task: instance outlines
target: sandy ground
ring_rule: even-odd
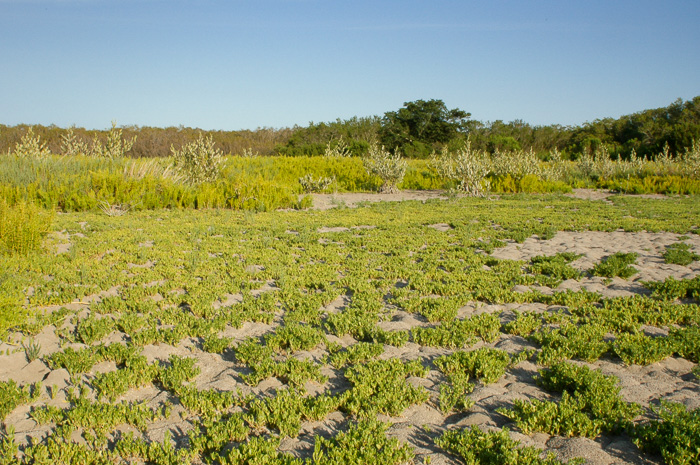
[[[700,274],[700,261],[686,267],[666,264],[661,256],[666,245],[679,241],[679,236],[671,233],[623,232],[560,232],[547,241],[529,237],[523,244],[511,243],[493,253],[494,258],[527,260],[533,256],[567,251],[584,254],[571,265],[584,271],[605,256],[618,251],[639,253],[638,274],[628,280],[591,277],[563,282],[557,290],[585,288],[612,297],[646,292],[640,281],[692,277]],[[515,399],[548,399],[549,395],[536,386],[533,379],[539,367],[525,360],[492,385],[479,384],[470,396],[476,403],[468,412],[444,416],[435,406],[443,378],[434,367],[426,378],[410,378],[409,382],[426,388],[432,397],[429,402],[408,408],[400,417],[379,417],[392,424],[388,434],[411,444],[416,450],[416,463],[424,463],[427,456],[434,465],[461,463],[434,445],[435,440],[445,429],[478,424],[482,429],[516,427],[496,411],[497,407],[509,407]],[[691,409],[700,408],[700,382],[691,372],[694,364],[684,359],[673,357],[648,366],[623,366],[620,361],[603,360],[588,365],[619,378],[624,399],[647,407],[661,398],[682,403]],[[513,430],[511,435],[523,443],[553,452],[560,458],[584,457],[589,465],[660,463],[660,459],[642,454],[626,435],[600,437],[594,440],[583,438],[566,438],[540,433],[525,435]],[[248,386],[239,378],[243,370],[230,355],[209,354],[200,350],[196,341],[188,339],[176,347],[166,345],[146,346],[142,352],[150,361],[167,359],[172,354],[195,357],[202,372],[194,381],[199,389],[237,390],[264,394],[284,386],[275,378],[266,379],[255,387]],[[42,381],[44,389],[56,387],[61,392],[52,400],[46,391],[35,405],[47,404],[67,408],[65,388],[69,385],[70,376],[65,369],[52,370],[40,359],[28,364],[23,351],[5,354],[18,348],[2,343],[0,347],[0,381],[12,379],[21,384]],[[347,423],[347,416],[335,411],[323,421],[304,423],[300,437],[283,439],[280,449],[307,457],[313,449],[313,435],[334,434]],[[412,200],[424,200],[443,197],[442,192],[403,192],[395,195],[364,194],[314,195],[314,207],[323,209],[341,205],[352,207],[361,202]],[[44,437],[51,427],[38,425],[29,417],[30,405],[23,405],[10,412],[4,423],[15,426],[18,440],[25,443],[30,437]],[[547,311],[547,306],[539,303],[495,305],[473,303],[460,309],[459,317],[464,318],[477,313],[501,311],[501,321],[510,321],[514,310]],[[426,364],[451,350],[426,347],[410,342],[400,348],[387,346],[381,358],[422,359]],[[146,436],[159,441],[169,429],[177,441],[193,426],[179,416],[183,408],[175,403],[171,418],[150,425]],[[390,320],[380,323],[385,330],[404,330],[429,325],[415,315],[398,310]],[[246,323],[239,329],[228,328],[222,335],[240,341],[248,337],[263,335],[275,329],[275,324]],[[130,391],[123,399],[144,401],[151,405],[161,405],[170,398],[168,393],[151,386]],[[524,338],[504,334],[493,344],[478,343],[470,349],[486,346],[499,348],[513,353],[534,346]],[[54,327],[48,327],[35,338],[42,348],[42,357],[60,349]],[[307,389],[311,394],[329,388],[342,389],[347,387],[340,373],[331,368],[323,368],[330,381],[324,387],[307,382]],[[570,195],[603,202],[610,193],[578,190]],[[310,352],[298,352],[295,357],[319,359],[326,353],[322,347]],[[342,295],[325,310],[333,312],[343,308],[348,299]],[[101,295],[67,307],[82,311],[87,310],[91,301],[100,300]],[[339,338],[328,335],[328,340],[347,346],[355,341],[348,336]],[[700,236],[692,235],[685,241],[700,253]],[[116,370],[114,363],[103,363],[94,367],[93,372]],[[110,343],[123,340],[121,333],[115,332],[107,338]],[[232,295],[221,305],[232,305],[241,297]]]
[[[325,210],[342,206],[352,208],[356,207],[360,204],[370,202],[368,203],[387,201],[393,202],[411,200],[425,201],[431,199],[446,199],[447,197],[444,191],[432,190],[405,190],[392,194],[364,193],[346,193],[324,194],[311,194],[313,201],[313,209]]]

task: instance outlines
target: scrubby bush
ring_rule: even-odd
[[[30,127],[25,135],[22,137],[20,142],[16,144],[13,154],[19,158],[44,158],[51,155],[51,151],[47,148],[47,144],[40,141],[40,137],[34,135],[32,127]]]
[[[90,155],[110,159],[112,160],[122,158],[130,151],[133,146],[136,139],[136,136],[129,140],[122,139],[122,129],[117,127],[115,122],[113,120],[111,129],[107,136],[106,144],[103,144],[96,136],[93,140],[92,146],[90,149]]]
[[[467,140],[466,145],[452,156],[445,148],[439,157],[433,157],[432,165],[437,172],[439,176],[450,180],[456,183],[455,190],[460,193],[472,196],[482,197],[489,191],[490,184],[486,177],[490,171],[490,165],[487,154],[479,150],[471,150],[470,140]]]
[[[68,156],[73,156],[88,155],[90,152],[90,148],[85,140],[82,139],[75,135],[73,128],[69,128],[66,134],[61,134],[61,154]]]
[[[334,144],[332,144],[332,141],[329,141],[325,149],[323,156],[326,157],[336,157],[334,158],[343,157],[348,157],[352,155],[347,145],[343,140],[342,135],[339,140]]]
[[[383,147],[385,146],[380,147],[375,143],[370,146],[367,156],[363,159],[363,163],[368,174],[377,176],[382,180],[381,193],[394,193],[398,192],[398,184],[402,181],[406,171],[407,164],[396,151],[392,154]]]
[[[335,181],[335,177],[325,177],[321,176],[316,179],[311,173],[299,178],[299,182],[301,186],[304,193],[318,193],[322,192],[328,188]]]
[[[198,139],[185,145],[178,151],[171,145],[171,150],[174,161],[175,168],[186,180],[190,184],[195,185],[207,182],[213,182],[220,176],[220,166],[223,156],[223,152],[215,147],[211,135],[205,138],[200,134]]]

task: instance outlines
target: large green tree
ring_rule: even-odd
[[[391,149],[399,148],[406,156],[420,157],[425,156],[435,149],[465,135],[468,129],[471,114],[457,108],[453,109],[448,109],[442,100],[433,99],[431,100],[417,100],[413,102],[406,102],[402,108],[397,111],[386,112],[381,122],[380,137],[382,144]]]

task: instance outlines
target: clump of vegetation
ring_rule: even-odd
[[[380,147],[377,143],[373,143],[370,147],[368,152],[363,161],[366,170],[368,174],[378,176],[382,182],[380,189],[380,193],[394,193],[398,192],[398,185],[404,178],[406,171],[407,163],[403,160],[398,152],[391,153],[382,146]]]
[[[451,375],[455,373],[465,373],[481,381],[485,384],[490,384],[496,382],[504,375],[507,368],[512,365],[512,360],[509,354],[503,350],[491,348],[481,348],[474,351],[457,351],[450,355],[437,358],[434,363],[441,371],[447,375]]]
[[[645,282],[644,285],[652,291],[652,297],[658,298],[671,301],[676,299],[691,298],[700,301],[700,277],[696,276],[695,278],[689,279],[682,279],[680,280],[670,277],[661,282]]]
[[[508,429],[497,431],[484,432],[477,426],[462,429],[446,431],[436,442],[438,446],[458,456],[467,464],[492,465],[508,464],[513,465],[562,465],[561,461],[557,460],[553,454],[549,453],[542,457],[542,451],[534,447],[523,447],[509,436]],[[583,463],[583,459],[574,459],[566,463],[570,465]]]
[[[15,328],[25,323],[30,315],[28,311],[23,306],[24,300],[24,296],[21,288],[14,277],[4,274],[0,276],[0,339],[4,339],[8,330]]]
[[[414,342],[424,345],[436,347],[459,348],[465,347],[473,343],[477,336],[486,342],[494,342],[501,334],[500,329],[501,325],[497,314],[489,314],[483,313],[464,320],[445,321],[438,326],[430,328],[416,328],[412,330]]]
[[[131,150],[136,140],[136,136],[129,140],[122,139],[122,129],[117,127],[116,122],[113,121],[111,129],[107,135],[107,139],[105,144],[102,144],[96,136],[93,140],[89,155],[113,160],[117,160],[125,157],[126,153]]]
[[[686,266],[690,264],[694,261],[700,260],[700,255],[690,251],[691,245],[684,243],[676,243],[668,246],[663,254],[663,257],[666,263]]]
[[[461,193],[471,196],[482,197],[489,191],[490,183],[486,177],[490,171],[490,164],[487,156],[484,152],[471,149],[471,143],[468,139],[465,146],[452,155],[445,147],[439,157],[434,157],[431,164],[437,172],[439,176],[452,181],[456,183],[455,191]]]
[[[536,256],[531,259],[531,264],[528,269],[530,273],[537,275],[536,280],[542,284],[552,287],[556,287],[564,280],[573,279],[577,279],[581,276],[580,272],[569,265],[573,261],[582,256],[571,252],[564,252],[558,253],[553,256]]]
[[[342,395],[342,408],[355,415],[363,417],[371,417],[379,413],[395,416],[401,414],[405,408],[411,405],[425,402],[429,394],[423,389],[412,386],[405,381],[408,376],[426,376],[426,370],[418,361],[404,362],[397,359],[372,360],[364,364],[353,366],[347,369],[345,376],[353,384],[353,388]]]
[[[700,463],[700,409],[687,410],[683,404],[669,402],[662,400],[660,407],[652,409],[658,418],[650,422],[637,425],[633,430],[634,443],[642,450],[661,455],[666,463],[670,465],[688,465]]]
[[[610,345],[604,338],[607,332],[606,328],[602,325],[590,324],[579,325],[567,322],[560,327],[547,330],[543,329],[537,332],[530,333],[529,339],[542,347],[537,356],[537,362],[541,365],[548,365],[573,358],[592,362],[597,360],[610,349]]]
[[[662,360],[670,356],[674,353],[674,349],[671,339],[664,337],[658,337],[654,338],[647,336],[643,333],[630,334],[628,333],[622,333],[617,336],[613,346],[613,350],[622,360],[626,365],[648,365]]]
[[[321,420],[329,413],[338,408],[339,398],[323,394],[316,397],[304,397],[301,392],[293,389],[283,389],[276,391],[275,396],[262,399],[256,399],[251,404],[246,420],[253,428],[258,429],[264,427],[277,429],[282,436],[296,437],[300,433],[302,420]]]
[[[23,201],[11,206],[4,198],[0,198],[0,254],[16,254],[23,255],[40,248],[42,241],[50,229],[53,218],[53,212],[44,210],[32,204]]]
[[[542,326],[542,316],[534,312],[519,312],[514,309],[515,318],[514,320],[504,325],[503,329],[507,334],[511,334],[519,336],[526,337]]]
[[[7,415],[19,405],[35,401],[41,393],[41,383],[36,383],[32,385],[18,386],[14,380],[0,382],[0,421],[4,420]]]
[[[330,440],[316,435],[313,456],[313,463],[317,465],[352,464],[367,464],[372,463],[377,464],[398,465],[410,462],[415,454],[407,444],[401,444],[396,438],[388,439],[385,434],[389,425],[370,418],[351,425],[347,431],[339,434]]]
[[[323,154],[324,157],[337,158],[349,157],[352,155],[347,145],[344,141],[342,135],[334,144],[329,140],[328,144],[327,144]]]
[[[223,159],[223,154],[220,149],[216,148],[212,136],[204,137],[200,134],[197,140],[187,143],[178,150],[171,146],[172,155],[175,168],[184,178],[190,185],[197,185],[203,183],[216,181],[219,177],[221,168],[220,166]]]
[[[633,252],[627,253],[618,252],[607,257],[601,262],[595,265],[590,271],[591,275],[611,278],[614,277],[619,277],[626,279],[639,272],[638,270],[632,266],[636,261],[638,254]]]
[[[326,177],[320,176],[316,178],[310,173],[299,178],[299,183],[304,193],[320,193],[324,191],[335,182],[335,177]]]
[[[448,382],[440,385],[440,389],[438,399],[438,407],[445,415],[453,411],[462,412],[466,411],[474,405],[474,401],[466,396],[472,392],[475,386],[469,382],[469,375],[462,372],[455,372],[449,373],[442,371],[447,375]]]
[[[525,434],[535,431],[541,431],[550,434],[569,436],[581,436],[593,438],[604,432],[614,433],[625,429],[639,412],[639,406],[625,402],[619,394],[620,390],[617,378],[613,376],[606,376],[585,366],[579,366],[565,362],[553,366],[548,370],[541,370],[538,384],[549,391],[561,393],[561,398],[558,402],[536,400],[524,401],[516,399],[512,409],[500,408],[498,412],[514,421]]]
[[[328,347],[331,353],[330,362],[332,366],[339,369],[348,364],[354,365],[358,363],[367,362],[378,356],[384,352],[384,348],[382,344],[378,343],[363,342],[359,342],[342,350],[340,346],[334,347]]]
[[[689,327],[677,328],[672,328],[669,333],[668,337],[673,345],[673,348],[676,353],[682,357],[695,363],[700,363],[700,326],[687,326]]]
[[[16,145],[13,152],[16,157],[26,159],[40,159],[45,158],[51,155],[46,143],[42,143],[39,136],[35,136],[32,127],[29,127],[26,133]]]
[[[31,339],[27,342],[22,342],[22,348],[24,349],[26,358],[29,363],[30,363],[36,360],[40,357],[41,349],[41,345],[36,341]]]

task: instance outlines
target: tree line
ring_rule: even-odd
[[[472,148],[490,152],[519,151],[532,151],[544,159],[554,150],[573,160],[585,153],[606,152],[613,158],[628,158],[633,154],[650,159],[666,150],[673,155],[681,153],[695,141],[700,141],[700,95],[688,101],[677,100],[666,107],[646,110],[617,118],[598,119],[578,126],[546,125],[531,125],[521,120],[484,122],[471,119],[471,114],[458,108],[449,109],[442,100],[418,100],[406,103],[399,110],[386,112],[383,116],[360,117],[285,128],[259,128],[255,130],[223,131],[206,131],[182,126],[163,128],[143,126],[122,126],[124,138],[136,138],[128,155],[134,157],[163,157],[171,155],[171,147],[178,148],[197,139],[201,135],[212,138],[217,147],[225,153],[235,155],[281,155],[286,156],[321,155],[332,146],[340,144],[352,155],[364,155],[374,141],[409,158],[427,158],[443,149],[456,150],[469,140]],[[110,130],[93,130],[36,125],[31,127],[53,153],[61,153],[61,142],[70,128],[75,136],[89,142],[95,139],[105,141]],[[0,126],[0,154],[11,151],[29,129],[28,125]]]

